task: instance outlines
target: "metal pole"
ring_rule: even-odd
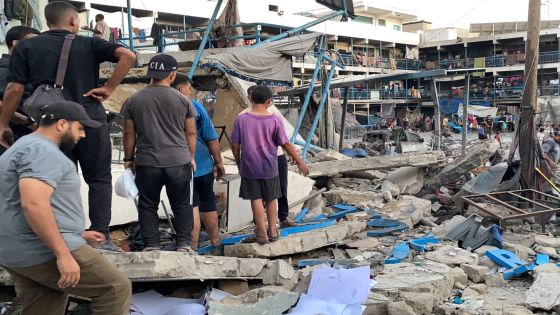
[[[131,4],[131,0],[127,0],[127,7],[128,27],[128,31],[129,45],[129,49],[132,51],[134,51],[134,43],[133,38],[132,23]]]
[[[317,58],[316,65],[311,79],[309,85],[309,87],[305,95],[304,101],[301,110],[300,114],[290,141],[293,144],[296,140],[304,118],[306,113],[307,108],[314,89],[315,82],[317,78],[321,66],[323,55],[322,45],[323,45],[324,36],[320,36],[319,48],[319,55]]]
[[[469,102],[470,80],[470,74],[466,74],[466,87],[465,102],[463,106],[463,124],[462,145],[462,154],[465,155],[466,151],[467,134],[468,128],[468,106]]]
[[[441,148],[441,124],[439,104],[439,99],[437,86],[434,77],[432,77],[431,84],[431,91],[434,104],[434,123],[435,127],[434,134],[435,132],[434,141],[435,139],[437,149],[440,150]]]
[[[185,42],[187,40],[186,25],[186,17],[187,16],[183,15],[183,31],[185,32],[184,37]]]
[[[346,87],[344,91],[344,97],[342,107],[341,124],[339,144],[339,151],[343,148],[344,140],[344,131],[346,115],[348,104],[349,87]]]
[[[335,64],[331,63],[331,68],[329,71],[326,84],[325,84],[318,109],[313,121],[312,125],[307,136],[305,145],[302,154],[302,158],[306,161],[307,154],[316,128],[321,116],[324,105],[325,105],[329,90],[331,81],[334,74],[336,68]]]
[[[205,31],[203,37],[192,65],[190,71],[189,69],[188,78],[192,79],[196,71],[199,62],[203,52],[205,46],[208,40],[209,34],[212,29],[213,25],[215,21],[220,8],[222,4],[223,0],[218,0],[217,2],[211,18]]]
[[[121,21],[122,25],[121,26],[121,30],[120,34],[121,38],[120,38],[121,40],[123,36],[124,37],[125,24],[124,19],[124,9],[125,8],[121,7]]]

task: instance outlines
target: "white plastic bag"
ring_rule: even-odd
[[[134,201],[137,197],[139,192],[137,187],[135,183],[135,179],[134,175],[130,169],[127,169],[117,180],[115,184],[115,188],[114,189],[116,194],[121,197],[129,199]]]

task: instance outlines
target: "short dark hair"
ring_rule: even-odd
[[[38,126],[41,127],[49,127],[55,124],[59,121],[59,119],[43,118],[41,118],[38,123]]]
[[[16,41],[23,40],[27,35],[32,34],[40,34],[40,32],[36,29],[31,27],[25,26],[15,26],[11,28],[10,28],[6,34],[5,38],[6,44],[8,48],[12,48],[13,46],[13,42]]]
[[[75,6],[65,1],[53,1],[46,5],[44,12],[46,21],[48,26],[57,26],[61,24],[66,17],[70,14],[78,14],[78,11]]]
[[[250,96],[251,100],[256,104],[263,104],[272,98],[272,92],[270,88],[265,86],[255,86],[252,90]]]
[[[172,85],[175,89],[179,89],[182,86],[186,84],[190,85],[191,87],[193,84],[193,80],[187,77],[183,77],[185,78],[178,79],[176,78]]]
[[[100,20],[104,20],[104,15],[102,14],[97,14],[95,17],[96,21],[98,18]]]

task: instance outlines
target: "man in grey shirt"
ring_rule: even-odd
[[[148,64],[148,77],[152,79],[150,85],[132,95],[125,102],[121,111],[125,119],[123,143],[125,156],[125,168],[135,169],[136,174],[135,181],[139,191],[138,207],[140,228],[146,251],[159,250],[160,246],[158,210],[162,188],[165,187],[175,218],[176,243],[177,251],[193,253],[190,242],[193,225],[192,190],[192,177],[196,166],[194,161],[196,142],[196,128],[194,118],[195,114],[193,106],[181,93],[170,86],[176,78],[177,62],[172,56],[161,54],[153,57]]]
[[[98,253],[86,244],[99,245],[106,240],[102,232],[84,231],[85,219],[79,189],[80,181],[73,162],[64,155],[61,150],[70,149],[85,135],[84,127],[99,128],[103,124],[90,119],[83,106],[68,100],[49,105],[43,110],[37,131],[20,139],[0,157],[0,240],[0,265],[8,270],[14,281],[18,296],[22,302],[23,314],[64,314],[69,294],[92,298],[92,314],[128,314],[131,290],[130,281]]]

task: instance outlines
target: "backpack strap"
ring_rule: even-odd
[[[75,34],[69,34],[65,36],[65,37],[59,61],[58,66],[55,84],[55,87],[62,89],[63,88],[64,80],[67,68],[70,50],[71,44],[75,37]]]

